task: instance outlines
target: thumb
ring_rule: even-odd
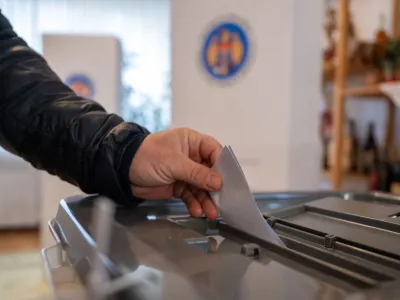
[[[186,157],[183,157],[182,162],[177,169],[175,174],[176,179],[183,181],[196,187],[203,190],[212,191],[216,191],[220,189],[222,185],[222,179],[220,175],[207,167],[197,163]]]

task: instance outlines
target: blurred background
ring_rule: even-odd
[[[0,0],[0,9],[13,25],[15,30],[31,47],[44,56],[61,79],[78,93],[98,101],[110,112],[118,113],[128,121],[137,122],[153,132],[180,126],[190,127],[214,136],[223,143],[232,145],[243,168],[252,190],[256,192],[332,189],[363,191],[382,191],[400,195],[399,116],[397,107],[400,101],[400,80],[399,0],[249,0],[252,5],[239,1],[119,0]],[[26,162],[0,149],[0,299],[50,299],[48,288],[43,276],[39,250],[54,243],[47,229],[47,222],[55,216],[60,199],[82,191],[32,167]],[[235,42],[228,43],[223,39],[228,36]],[[228,52],[231,61],[224,61]]]

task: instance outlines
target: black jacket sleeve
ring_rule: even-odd
[[[147,130],[135,124],[124,122],[119,116],[107,113],[98,103],[78,96],[57,77],[42,57],[35,52],[20,38],[16,35],[7,19],[0,13],[0,145],[7,150],[23,158],[36,168],[43,170],[79,187],[84,192],[90,194],[102,194],[123,205],[137,205],[139,201],[131,195],[129,177],[129,166],[140,144],[148,134]]]

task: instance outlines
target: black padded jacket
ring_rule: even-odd
[[[124,122],[119,116],[107,113],[102,106],[94,101],[77,96],[69,87],[65,85],[51,69],[43,58],[29,47],[14,31],[9,22],[0,12],[0,145],[10,152],[21,157],[38,169],[45,171],[79,187],[84,193],[105,195],[121,205],[134,206],[141,201],[133,197],[130,190],[129,173],[130,164],[138,148],[149,132],[145,129],[133,123]]]

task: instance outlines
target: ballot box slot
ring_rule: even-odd
[[[277,231],[287,232],[290,231],[295,235],[301,234],[294,231],[296,229],[300,231],[323,237],[330,235],[335,237],[335,241],[349,246],[352,252],[365,256],[364,253],[370,253],[374,259],[378,257],[388,261],[392,264],[392,259],[398,263],[393,264],[393,268],[399,269],[400,255],[400,224],[397,224],[389,219],[390,212],[394,213],[398,211],[399,206],[376,201],[373,203],[368,202],[358,203],[361,201],[337,199],[332,199],[323,199],[308,203],[299,207],[286,209],[263,215],[269,220],[274,220]],[[303,234],[303,238],[307,240],[307,235]]]
[[[345,193],[341,195],[327,195],[327,197],[334,197],[341,198],[347,200],[353,200],[362,201],[370,203],[390,204],[393,205],[400,205],[400,201],[398,196],[392,194],[380,192],[357,192],[353,193]],[[319,197],[320,200],[324,197]]]
[[[297,255],[310,257],[313,267],[315,264],[322,265],[321,270],[330,276],[342,276],[342,273],[352,274],[353,278],[361,277],[363,281],[374,284],[392,281],[400,277],[400,261],[383,255],[374,251],[368,251],[367,247],[348,245],[334,235],[295,224],[273,217],[266,217],[267,221],[293,253],[288,256],[282,255],[285,257],[304,262],[305,266],[309,266],[309,261],[302,258],[297,257]],[[260,247],[281,256],[284,250],[274,244],[269,243],[258,244],[253,237],[235,229],[221,221],[211,221],[204,218],[174,218],[174,222],[199,233],[206,238],[190,239],[186,240],[187,243],[205,252],[209,252],[210,245],[207,241],[207,236],[214,234],[225,237],[235,242],[239,245],[244,245],[250,243],[262,246]],[[264,257],[269,254],[263,253],[260,257]],[[241,251],[247,252],[249,251],[237,249]]]
[[[400,226],[397,224],[383,221],[378,219],[370,218],[358,215],[342,212],[325,209],[320,207],[310,206],[307,205],[306,208],[307,211],[334,218],[349,222],[355,222],[363,225],[370,226],[386,230],[389,230],[400,234]]]
[[[274,222],[272,226],[271,226],[278,234],[278,235],[282,234],[290,236],[293,236],[297,238],[301,238],[303,240],[309,242],[323,245],[324,243],[326,234],[316,234],[312,232],[305,230],[304,231],[298,228],[289,226],[285,224],[280,223],[280,221],[278,222]]]
[[[375,268],[381,268],[387,272],[391,272],[397,275],[395,276],[400,278],[400,260],[392,257],[392,255],[384,255],[377,249],[372,249],[364,245],[355,245],[351,242],[342,240],[342,239],[327,233],[318,232],[318,235],[314,235],[306,228],[280,220],[275,220],[273,228],[277,233],[283,237],[288,237],[293,239],[302,241],[304,243],[311,243],[334,250],[334,251],[352,259],[358,259],[362,261],[362,264],[371,264]],[[324,235],[322,238],[321,234]]]
[[[393,265],[400,270],[400,255],[384,251],[384,250],[372,247],[349,240],[333,235],[329,233],[318,231],[293,223],[283,220],[273,218],[274,222],[272,228],[277,231],[282,233],[291,234],[295,236],[300,237],[311,242],[324,243],[327,236],[335,236],[335,242],[341,242],[341,244],[351,246],[351,250],[352,254],[356,248],[364,253],[370,253],[377,257],[381,257],[388,260],[392,265],[394,261],[397,264]],[[266,220],[269,220],[268,216]]]
[[[345,263],[338,265],[332,264],[327,258],[325,261],[321,259],[322,254],[317,257],[313,257],[314,253],[307,253],[307,248],[291,249],[295,242],[280,234],[280,236],[289,248],[285,249],[272,243],[261,240],[249,234],[243,232],[226,224],[222,221],[210,221],[203,218],[173,218],[173,222],[202,234],[204,238],[185,239],[186,243],[206,253],[213,253],[210,241],[213,237],[207,234],[210,230],[217,230],[218,237],[223,238],[230,243],[230,251],[244,255],[251,259],[255,259],[261,262],[267,260],[274,259],[292,267],[293,262],[303,265],[298,269],[304,273],[304,267],[309,268],[305,272],[315,269],[325,274],[327,282],[332,281],[333,276],[336,280],[343,281],[344,277],[346,282],[358,288],[365,288],[374,286],[380,281],[390,280],[382,274],[376,273],[369,274],[369,270],[365,270],[369,276],[345,268]],[[311,275],[315,276],[313,270]],[[316,236],[322,239],[322,237]]]
[[[376,281],[378,285],[394,284],[400,280],[400,225],[390,220],[390,216],[399,212],[399,199],[391,199],[372,197],[363,197],[359,195],[355,198],[341,199],[334,198],[318,200],[294,207],[272,212],[264,215],[271,226],[286,244],[288,248],[361,274]]]
[[[377,285],[378,282],[374,279],[354,272],[348,269],[340,267],[319,259],[294,250],[289,248],[284,248],[270,242],[263,240],[232,227],[220,221],[217,226],[220,230],[239,237],[248,242],[258,244],[259,246],[277,255],[272,255],[272,258],[287,264],[289,262],[284,259],[289,259],[293,268],[293,264],[299,264],[307,268],[321,272],[338,280],[344,281],[353,285],[359,288],[371,288]]]
[[[283,230],[283,229],[290,230],[296,230],[297,234],[301,234],[302,233],[307,234],[310,236],[312,236],[324,238],[326,235],[326,233],[312,228],[310,228],[292,223],[279,218],[279,219],[274,216],[268,216],[264,215],[264,217],[271,227]]]
[[[337,254],[336,252],[322,246],[315,246],[307,244],[289,237],[282,236],[285,243],[289,248],[296,251],[318,259],[327,262],[332,265],[336,266],[340,268],[346,269],[356,273],[361,274],[374,280],[378,282],[390,281],[396,279],[383,273],[367,267],[359,261],[343,257]]]

